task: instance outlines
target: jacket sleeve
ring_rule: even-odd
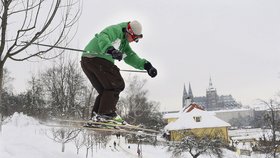
[[[110,26],[104,29],[98,36],[98,45],[102,53],[105,53],[107,49],[111,46],[112,46],[112,42],[116,40],[117,38],[121,38],[123,34],[120,25],[114,25]]]
[[[99,48],[100,48],[102,53],[106,53],[106,50],[111,46],[112,46],[111,42],[112,43],[108,34],[101,32],[98,37],[98,42]]]
[[[144,70],[144,64],[148,61],[145,59],[143,59],[138,56],[130,47],[131,46],[127,46],[126,53],[127,56],[124,59],[125,62],[131,66],[135,68],[140,70]]]

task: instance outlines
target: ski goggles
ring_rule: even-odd
[[[138,42],[140,38],[143,38],[143,35],[142,34],[138,35],[134,34],[134,33],[130,25],[131,24],[128,24],[127,29],[127,31],[126,31],[132,38],[135,42]]]

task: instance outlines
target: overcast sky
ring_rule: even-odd
[[[183,85],[191,83],[194,96],[205,96],[209,81],[211,75],[213,83],[219,95],[227,95],[231,94],[236,100],[246,105],[254,104],[256,99],[272,99],[279,90],[280,80],[280,0],[140,0],[123,0],[119,1],[105,0],[84,0],[83,11],[80,19],[78,32],[72,46],[82,50],[88,42],[98,32],[109,25],[136,19],[142,23],[144,37],[140,42],[131,44],[132,49],[141,57],[150,61],[158,70],[158,76],[155,78],[151,78],[146,74],[137,74],[142,78],[148,80],[146,87],[149,91],[148,97],[151,100],[160,102],[162,109],[167,110],[177,110],[182,104]],[[30,72],[37,71],[44,68],[44,63],[34,67],[34,63],[22,62],[8,62],[8,68],[11,72],[11,76],[15,78],[14,87],[17,92],[23,91],[25,82],[30,78]],[[122,69],[134,69],[122,63],[115,62]],[[72,53],[80,60],[80,54],[76,52]],[[126,72],[121,73],[126,76]]]

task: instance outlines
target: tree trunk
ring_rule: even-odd
[[[66,151],[65,150],[65,142],[62,142],[62,152]]]
[[[3,76],[4,78],[3,71],[4,71],[3,64],[0,63],[0,134],[2,131],[2,127],[4,115],[3,114],[3,108],[4,110],[2,103],[2,99],[3,85]]]
[[[3,86],[4,70],[3,64],[0,64],[0,133],[2,132],[2,128],[4,115],[3,112],[4,114],[3,110],[4,110],[2,103],[2,96]]]
[[[86,152],[86,158],[88,158],[89,147],[88,149],[87,147]]]
[[[0,60],[0,113],[3,113],[2,109],[3,111],[2,102],[2,97],[3,87],[3,83],[4,73],[3,75],[4,69],[3,65]]]
[[[0,113],[0,134],[2,131],[3,119],[1,112]]]

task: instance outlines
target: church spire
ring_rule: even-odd
[[[189,82],[189,88],[188,92],[189,96],[188,94],[189,100],[190,98],[192,102],[193,100],[193,95],[191,87],[191,84]]]
[[[212,80],[210,75],[209,84],[208,91],[215,90],[215,88],[213,86]]]
[[[183,94],[182,103],[182,107],[184,107],[187,99],[188,98],[188,94],[186,90],[185,84],[184,83]]]
[[[211,76],[210,75],[209,84],[209,88],[212,87],[213,87]]]

